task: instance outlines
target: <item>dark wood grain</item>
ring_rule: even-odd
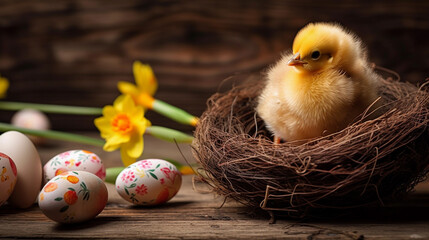
[[[222,81],[231,76],[240,79],[250,75],[259,74],[278,58],[282,52],[290,50],[293,38],[297,31],[310,21],[337,21],[361,36],[370,51],[371,60],[379,65],[394,69],[406,80],[416,83],[428,78],[429,52],[427,41],[429,33],[428,1],[368,0],[358,1],[267,0],[263,1],[175,1],[53,0],[43,1],[21,0],[0,0],[0,74],[9,78],[12,82],[7,100],[90,106],[102,106],[112,103],[114,98],[119,94],[116,88],[117,81],[133,81],[131,67],[133,60],[140,60],[152,66],[158,78],[160,86],[157,97],[185,109],[198,116],[205,110],[205,100],[216,91]],[[74,118],[71,122],[68,116],[51,115],[53,128],[68,130],[94,130],[91,117]],[[192,129],[177,124],[155,114],[149,114],[149,118],[155,124],[191,131]],[[8,121],[12,113],[1,113],[0,121]]]

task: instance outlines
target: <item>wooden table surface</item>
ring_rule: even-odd
[[[29,209],[21,210],[15,209],[6,204],[0,207],[0,238],[10,239],[15,238],[40,239],[44,238],[59,239],[108,239],[115,238],[138,239],[429,239],[429,184],[425,182],[418,185],[415,192],[410,194],[408,198],[398,203],[381,208],[364,208],[358,214],[338,219],[322,220],[316,220],[278,219],[275,224],[270,224],[268,215],[256,214],[249,209],[234,202],[228,202],[222,206],[224,198],[208,193],[203,194],[193,190],[192,183],[192,176],[184,176],[182,187],[177,196],[164,205],[156,207],[136,207],[122,199],[116,192],[112,184],[107,184],[109,195],[109,201],[103,212],[96,218],[88,222],[74,225],[63,225],[53,222],[43,215],[36,203]],[[96,152],[103,160],[107,168],[121,165],[118,152],[107,153],[98,148],[85,146],[77,144],[60,142],[55,143],[49,142],[47,147],[37,147],[43,162],[47,162],[53,156],[63,151],[75,149],[86,149]],[[154,157],[159,158],[164,157],[183,161],[178,149],[174,144],[166,143],[146,136],[144,158]],[[189,146],[185,145],[179,145],[181,150],[190,162],[194,161]],[[199,185],[198,189],[204,189],[204,185]]]

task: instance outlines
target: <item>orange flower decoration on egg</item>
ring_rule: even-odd
[[[53,182],[51,182],[47,184],[44,188],[44,192],[51,192],[56,190],[58,186],[57,183]]]
[[[71,190],[65,193],[63,197],[65,202],[69,205],[71,205],[75,204],[78,199],[78,197],[75,191]]]
[[[122,95],[114,101],[113,106],[109,105],[103,108],[103,117],[95,119],[94,123],[101,133],[101,137],[105,139],[106,142],[103,148],[106,151],[113,151],[120,148],[122,160],[125,166],[127,166],[135,162],[137,158],[141,156],[144,148],[143,135],[145,132],[147,127],[151,125],[150,121],[145,118],[143,108],[140,106],[136,106],[130,95]]]
[[[68,170],[66,169],[60,168],[55,171],[55,176],[67,174]]]
[[[67,179],[70,183],[75,184],[79,182],[79,178],[75,176],[71,175],[70,175],[66,177],[68,178]]]

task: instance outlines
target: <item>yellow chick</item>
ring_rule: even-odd
[[[274,136],[274,141],[279,143],[280,139],[302,143],[310,139],[339,131],[358,119],[358,116],[371,106],[370,112],[379,105],[376,101],[378,97],[377,92],[377,86],[379,78],[374,72],[368,62],[366,52],[363,48],[360,40],[354,35],[337,24],[325,23],[311,23],[299,31],[293,42],[293,54],[286,54],[268,71],[266,85],[259,98],[256,110]]]

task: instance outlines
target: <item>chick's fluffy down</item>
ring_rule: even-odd
[[[259,99],[257,111],[266,124],[268,129],[276,136],[288,141],[302,141],[339,131],[357,119],[360,114],[378,98],[376,93],[378,77],[372,70],[364,57],[366,53],[354,54],[355,59],[340,60],[346,56],[341,56],[340,52],[364,51],[360,48],[361,44],[355,37],[351,37],[346,31],[330,31],[337,38],[344,37],[343,41],[334,41],[329,48],[333,52],[321,52],[326,55],[326,61],[312,61],[309,56],[301,56],[302,66],[290,66],[290,62],[300,51],[285,55],[268,71],[266,85]],[[330,42],[312,46],[300,46],[308,49],[320,49]],[[335,48],[358,48],[341,51]],[[338,25],[328,25],[333,28],[338,28]],[[327,28],[325,23],[322,28]],[[300,36],[304,41],[305,37]],[[373,108],[379,105],[374,104]]]

